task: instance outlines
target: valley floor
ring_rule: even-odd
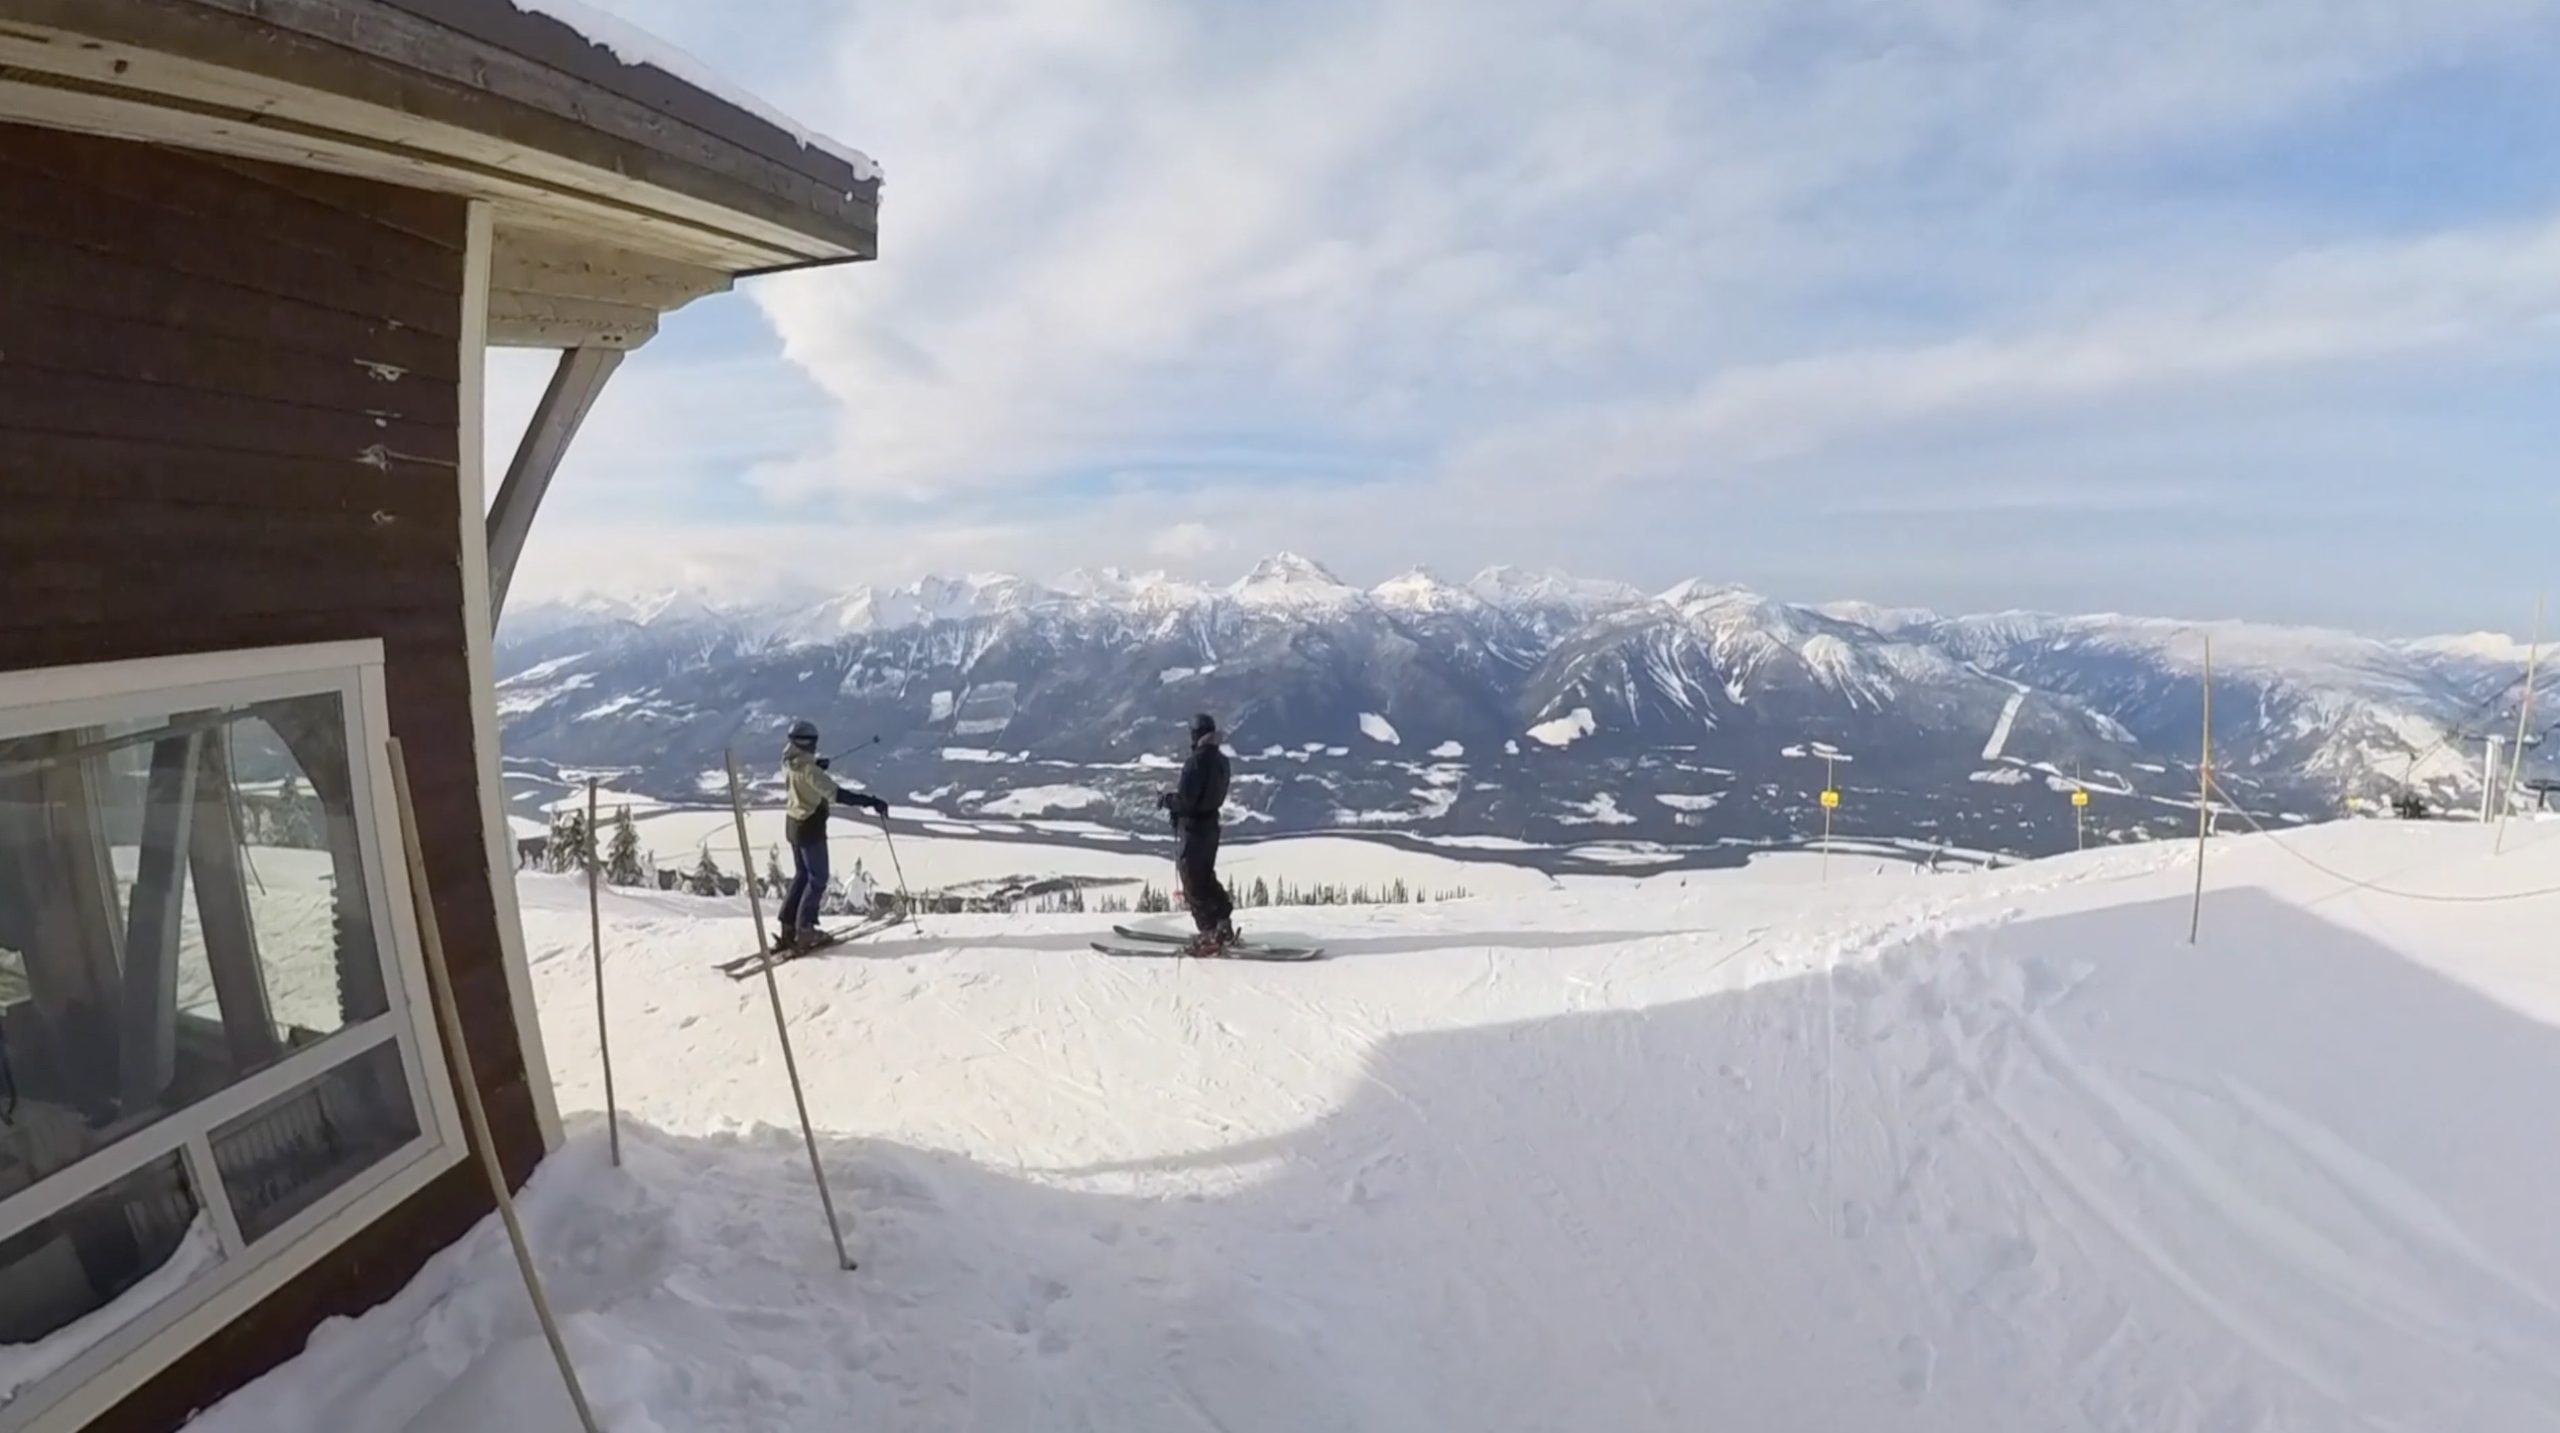
[[[1310,911],[1280,922],[1334,954],[1302,966],[1107,959],[1084,950],[1099,919],[960,917],[779,972],[858,1274],[834,1270],[759,982],[732,983],[707,968],[753,942],[741,912],[683,896],[608,896],[606,935],[627,1168],[611,1170],[594,1116],[531,1185],[527,1218],[590,1391],[615,1433],[724,1429],[1501,1430],[2482,1430],[2560,1427],[2560,971],[2550,942],[2560,899],[2417,901],[2357,888],[2301,860],[2402,891],[2470,898],[2560,887],[2560,823],[2519,827],[2498,859],[2478,827],[2361,823],[2216,844],[2200,945],[2187,945],[2189,853],[2152,846],[1963,876],[1854,875],[1815,884],[1706,872],[1414,908]],[[411,1289],[199,1421],[201,1433],[334,1429],[428,1433],[573,1427],[495,1222],[437,1259]],[[522,883],[546,1033],[567,1106],[600,1107],[582,886],[538,875]]]

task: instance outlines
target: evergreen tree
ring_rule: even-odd
[[[688,887],[692,894],[706,896],[720,895],[722,883],[720,872],[707,847],[702,850],[697,866],[690,879]]]
[[[1142,886],[1136,904],[1136,911],[1141,914],[1153,914],[1168,913],[1173,909],[1170,895],[1158,889],[1151,882]]]
[[[1248,904],[1253,907],[1268,907],[1271,903],[1271,889],[1266,878],[1257,876],[1251,888]]]
[[[641,858],[638,834],[628,807],[619,810],[615,823],[606,864],[605,880],[613,885],[630,886],[643,884],[645,878]]]
[[[554,816],[551,845],[551,868],[556,874],[585,869],[587,858],[587,834],[584,813],[574,808]]]

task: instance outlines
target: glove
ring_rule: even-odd
[[[878,815],[885,818],[889,814],[890,806],[884,799],[874,795],[865,793],[857,795],[853,798],[857,803],[866,807]]]
[[[830,769],[831,763],[831,758],[822,756],[815,759],[815,764],[819,770],[826,770]]]
[[[1156,804],[1160,810],[1171,813],[1178,793],[1169,791],[1159,793]]]

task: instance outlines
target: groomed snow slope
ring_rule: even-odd
[[[2426,905],[2348,889],[2261,840],[2217,844],[2201,946],[2185,945],[2190,868],[2176,849],[2119,850],[1974,876],[1862,875],[1807,887],[1724,873],[1425,908],[1306,913],[1336,958],[1308,967],[1100,959],[1071,920],[962,920],[781,973],[861,1273],[835,1273],[795,1134],[761,990],[703,969],[750,939],[743,916],[679,897],[608,900],[620,1093],[653,1130],[626,1128],[627,1170],[609,1171],[593,1124],[535,1178],[528,1217],[591,1392],[616,1433],[738,1429],[1560,1429],[2222,1433],[2256,1430],[2545,1430],[2560,1425],[2560,979],[2548,939],[2560,900]],[[566,1429],[555,1379],[493,1222],[392,1301],[198,1423],[198,1431]],[[2294,833],[2294,850],[2400,889],[2468,895],[2560,886],[2560,824],[2518,828],[2495,861],[2478,827],[2372,824]],[[580,888],[532,877],[524,889],[548,1038],[571,1106],[598,1103]]]

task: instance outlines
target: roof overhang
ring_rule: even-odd
[[[633,346],[653,333],[659,315],[751,273],[875,258],[879,180],[866,160],[840,153],[648,59],[632,60],[560,20],[504,0],[0,0],[0,118],[152,141],[367,177],[486,200],[494,212],[490,341],[548,347]]]

